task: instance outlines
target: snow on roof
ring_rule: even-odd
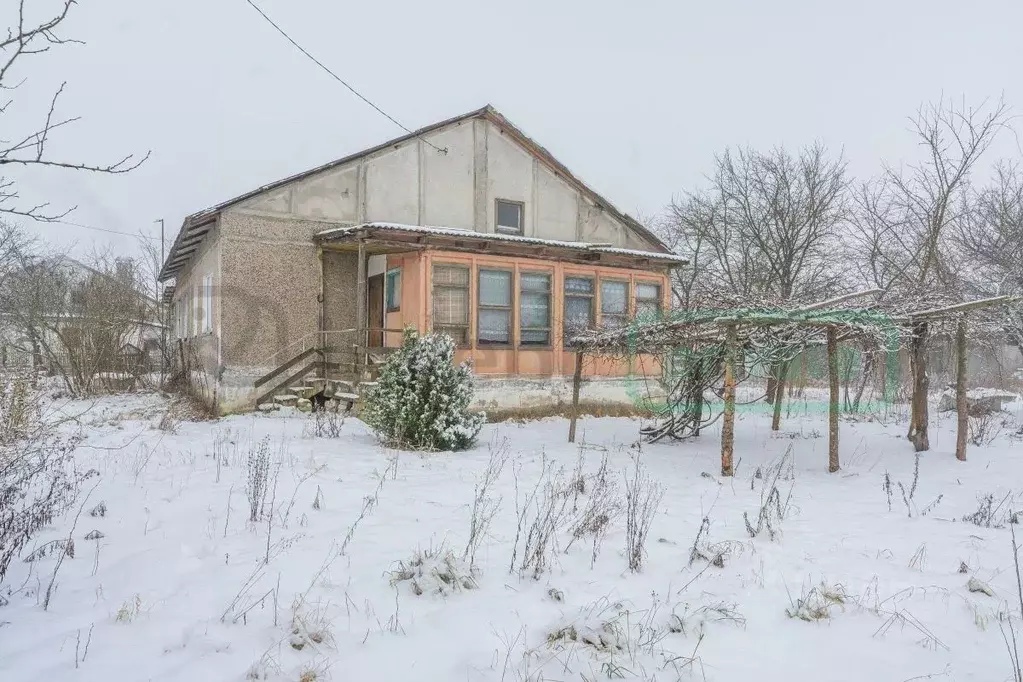
[[[565,248],[593,252],[615,254],[660,260],[681,264],[688,263],[686,259],[675,254],[622,248],[607,245],[582,242],[545,239],[525,236],[496,233],[483,233],[461,228],[434,226],[423,226],[384,222],[372,222],[352,226],[333,228],[319,232],[316,237],[320,239],[338,238],[354,234],[359,231],[370,229],[380,229],[446,236],[463,236],[469,238]]]

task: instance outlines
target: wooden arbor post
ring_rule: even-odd
[[[579,414],[579,404],[582,375],[584,352],[578,351],[575,355],[575,365],[573,379],[572,410],[570,420],[570,426],[568,440],[569,443],[575,443],[577,422]]]
[[[924,320],[918,320],[913,323],[913,336],[911,346],[911,369],[913,385],[911,403],[911,415],[908,435],[908,439],[913,443],[917,452],[929,450],[928,421],[928,400],[929,379],[926,366],[926,344],[929,334],[929,323]]]
[[[730,476],[734,474],[733,462],[734,444],[735,390],[736,381],[737,329],[736,322],[729,322],[726,328],[726,343],[724,385],[724,406],[721,442],[721,476]]]
[[[780,422],[786,384],[786,378],[790,365],[790,361],[779,362],[775,367],[778,375],[775,379],[773,412],[771,430],[777,432],[780,428]]]
[[[956,344],[957,372],[956,377],[957,438],[956,443],[956,458],[960,461],[966,461],[966,453],[968,430],[969,425],[968,420],[969,415],[966,384],[967,362],[967,325],[966,316],[964,315],[959,318],[957,325]]]
[[[840,394],[839,393],[839,377],[837,353],[838,349],[837,332],[836,327],[828,326],[826,330],[828,367],[829,375],[829,437],[828,446],[829,458],[828,471],[832,473],[836,472],[840,469],[839,450],[839,434],[838,411]]]

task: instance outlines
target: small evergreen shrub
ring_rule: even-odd
[[[412,329],[405,331],[402,347],[391,355],[382,370],[377,385],[367,393],[361,417],[390,446],[422,450],[460,450],[472,445],[485,420],[485,414],[470,412],[468,408],[473,397],[473,375],[468,361],[456,367],[453,362],[455,347],[454,341],[448,335],[431,333],[421,337]]]

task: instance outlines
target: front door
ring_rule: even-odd
[[[384,311],[384,273],[368,277],[368,326],[369,330],[367,345],[371,347],[383,347]]]

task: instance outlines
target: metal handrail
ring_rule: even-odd
[[[271,366],[275,367],[312,347],[319,346],[319,336],[324,336],[323,346],[328,346],[326,339],[328,335],[367,333],[371,332],[394,333],[402,334],[404,329],[378,328],[367,328],[363,329],[351,328],[350,329],[330,330],[310,332],[292,342],[270,355],[259,367]],[[354,347],[360,345],[357,337],[355,343],[350,344]],[[307,345],[311,339],[315,342],[311,345]]]

